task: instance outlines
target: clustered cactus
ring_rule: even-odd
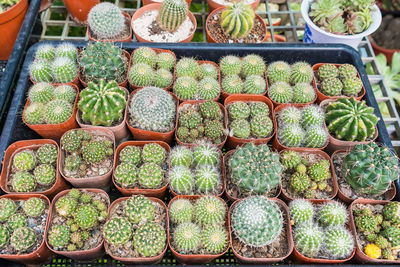
[[[46,82],[41,82],[31,86],[28,92],[28,97],[30,104],[23,110],[23,118],[26,124],[59,124],[68,120],[72,115],[77,92],[75,91],[74,87],[67,85],[63,85],[56,87],[54,87],[50,84]]]
[[[254,24],[255,17],[255,13],[251,6],[242,2],[233,2],[233,5],[226,6],[224,10],[222,11],[221,16],[221,20],[220,24],[222,29],[223,29],[225,34],[236,40],[241,39],[245,37],[252,31]]]
[[[226,250],[228,245],[228,231],[226,230],[225,221],[227,210],[225,202],[220,198],[213,196],[203,196],[196,199],[183,198],[179,198],[172,201],[169,208],[169,214],[170,226],[172,230],[171,236],[172,246],[178,253],[187,254],[219,254]]]

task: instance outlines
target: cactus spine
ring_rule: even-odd
[[[160,27],[164,30],[171,32],[175,32],[187,17],[188,11],[188,7],[187,3],[183,0],[164,0],[161,6],[157,17],[157,21]]]
[[[251,31],[254,25],[255,14],[250,5],[247,5],[241,2],[234,2],[232,6],[228,6],[222,11],[221,18],[221,26],[226,34],[230,36],[235,39],[239,39],[247,36]]]

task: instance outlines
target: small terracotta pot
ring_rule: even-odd
[[[152,143],[156,143],[160,145],[167,151],[168,156],[171,150],[170,146],[166,143],[162,141],[126,141],[118,146],[115,152],[114,157],[114,165],[113,172],[112,181],[115,186],[124,196],[139,195],[143,195],[147,197],[153,197],[163,199],[165,195],[165,192],[168,186],[168,182],[163,187],[156,189],[145,189],[137,187],[131,188],[123,188],[116,183],[114,176],[115,169],[119,164],[119,157],[121,150],[127,146],[137,146],[142,148],[146,144]]]
[[[46,10],[52,5],[54,0],[42,0],[41,5],[39,9],[39,13],[40,13]]]
[[[35,139],[33,140],[26,140],[18,141],[10,145],[6,150],[3,159],[3,167],[1,172],[0,181],[0,186],[3,191],[8,194],[30,195],[31,194],[42,194],[46,196],[51,199],[59,192],[70,187],[60,175],[59,165],[61,157],[60,149],[58,145],[54,140],[48,139]],[[25,149],[36,149],[45,144],[52,144],[56,146],[58,151],[57,161],[56,166],[56,179],[53,185],[48,189],[44,191],[36,192],[38,191],[25,193],[21,192],[15,192],[11,191],[7,185],[7,183],[12,166],[12,161],[15,154]]]
[[[236,147],[250,142],[256,144],[268,143],[268,141],[272,139],[276,132],[276,128],[274,127],[276,118],[273,111],[274,107],[271,101],[267,97],[258,95],[248,95],[244,94],[242,95],[232,95],[226,98],[224,102],[225,109],[228,110],[228,105],[231,103],[240,101],[247,102],[262,102],[268,105],[270,112],[269,116],[272,121],[273,125],[273,130],[269,137],[265,138],[254,138],[252,139],[238,138],[234,136],[228,136],[227,146],[232,149],[235,149]]]
[[[107,254],[111,256],[112,258],[125,264],[141,265],[144,264],[155,264],[161,261],[166,252],[168,247],[168,244],[167,241],[164,249],[159,255],[151,257],[146,257],[128,258],[115,256],[111,254],[111,252],[108,247],[107,241],[104,241],[104,246]],[[159,204],[165,209],[166,231],[167,238],[169,238],[169,230],[168,211],[167,207],[163,201],[157,198],[149,197],[150,200]],[[108,216],[107,220],[110,219],[110,214],[111,216],[112,211],[117,204],[123,201],[125,201],[130,197],[123,197],[117,199],[109,206],[108,211]]]
[[[48,224],[50,220],[50,211],[46,221],[44,232],[44,237],[38,249],[28,254],[0,254],[0,258],[3,259],[18,262],[25,265],[36,265],[45,263],[53,254],[52,252],[47,249],[45,241],[48,230]],[[48,205],[50,210],[50,203],[49,199],[45,196],[41,194],[8,194],[0,196],[0,198],[9,198],[15,201],[22,200],[26,200],[30,198],[35,197],[43,199]]]
[[[227,93],[223,91],[222,86],[221,87],[221,92],[222,100],[224,100],[230,96],[234,96],[232,95],[239,96],[245,96],[250,94],[233,94]],[[265,96],[267,93],[268,89],[267,72],[265,72],[264,75],[265,80],[266,84],[266,88],[265,92],[264,92],[261,94],[253,95],[256,96]]]
[[[163,1],[164,0],[160,1],[148,0],[143,0],[143,6],[150,5],[148,4],[162,3]],[[191,0],[185,0],[187,3],[190,8]]]
[[[291,226],[289,222],[290,219],[289,214],[289,209],[287,205],[281,200],[276,198],[268,198],[275,202],[283,208],[285,215],[287,219],[287,222],[283,224],[285,229],[282,230],[287,232],[288,253],[285,256],[277,258],[251,258],[240,255],[234,248],[233,243],[233,236],[234,234],[231,228],[231,213],[233,209],[241,200],[236,200],[230,207],[228,214],[228,221],[230,236],[230,240],[231,246],[233,253],[238,260],[242,263],[247,264],[270,264],[280,262],[287,258],[292,252],[294,247],[292,234],[292,230]]]
[[[61,149],[61,159],[59,165],[60,172],[62,176],[66,180],[71,183],[73,187],[82,188],[97,188],[107,190],[110,185],[113,166],[111,168],[106,174],[98,176],[77,178],[67,177],[63,172],[64,165],[65,159],[65,152]],[[89,128],[85,128],[81,130],[88,131],[97,135],[108,137],[113,143],[113,149],[115,154],[115,140],[113,132],[111,130],[101,127],[93,127]],[[67,133],[70,131],[66,132]]]
[[[229,245],[221,254],[182,254],[178,252],[173,248],[171,238],[168,234],[168,241],[169,247],[171,251],[174,256],[180,263],[185,264],[195,264],[200,265],[208,263],[212,261],[225,254],[229,249]],[[190,196],[182,195],[180,196],[176,196],[169,202],[168,207],[168,211],[173,201],[180,199],[186,199],[194,201],[204,196]],[[229,228],[228,215],[228,207],[225,201],[218,197],[225,205],[226,208],[225,225],[227,232],[229,232],[230,226]],[[228,242],[231,243],[230,236],[228,234]]]
[[[287,41],[286,37],[282,35],[274,34],[275,42],[281,43],[283,42],[287,42]],[[265,42],[272,42],[272,39],[271,34],[268,33],[266,38]],[[280,21],[279,23],[274,24],[274,26],[278,26],[280,25]]]
[[[330,168],[332,184],[332,190],[331,194],[329,198],[323,199],[308,199],[311,200],[330,200],[334,198],[337,194],[338,190],[338,185],[336,179],[334,168],[332,160],[329,156],[329,155],[322,151],[304,148],[298,149],[300,148],[295,148],[291,149],[286,149],[279,152],[280,156],[284,151],[291,150],[299,152],[301,154],[306,153],[316,155],[318,155],[327,160],[330,162]],[[294,200],[294,199],[286,190],[282,185],[281,191],[282,197],[287,203]]]
[[[208,24],[212,17],[213,16],[217,13],[222,12],[225,8],[226,7],[221,7],[212,11],[208,16],[206,20],[206,25],[205,25],[207,41],[210,43],[218,43],[211,34],[208,29]],[[261,41],[261,43],[265,42],[267,39],[268,35],[267,27],[264,21],[259,15],[255,14],[255,19],[258,19],[262,24],[264,26],[265,32],[264,38]]]
[[[81,116],[81,112],[78,110],[76,113],[76,120],[79,126],[79,127],[84,128],[103,127],[112,131],[114,135],[116,143],[117,142],[118,143],[129,136],[129,133],[126,124],[126,114],[125,110],[123,114],[124,118],[123,119],[118,125],[114,126],[94,126],[86,123],[82,121]],[[125,88],[121,87],[125,91],[126,95],[126,99],[127,99],[129,95],[129,91]]]
[[[312,66],[312,68],[314,73],[313,84],[317,94],[318,98],[318,103],[320,103],[325,100],[331,99],[336,100],[334,99],[345,98],[351,98],[343,95],[337,96],[328,96],[322,93],[319,89],[318,85],[320,85],[320,81],[317,85],[317,75],[319,68],[323,65],[328,63],[326,63],[319,63]],[[361,90],[357,97],[355,97],[359,102],[364,96],[366,92],[365,89],[364,85],[363,85]],[[337,68],[344,64],[337,64],[329,63],[335,65]],[[359,74],[357,71],[357,77],[361,79]]]
[[[334,182],[335,183],[337,188],[338,188],[338,198],[344,202],[348,204],[349,204],[356,200],[357,199],[350,198],[347,196],[342,192],[338,183],[338,178],[339,178],[341,174],[337,173],[333,165]],[[385,200],[393,200],[396,195],[396,187],[394,183],[395,182],[392,182],[390,187],[387,192],[384,193]],[[332,165],[334,160],[338,155],[340,153],[346,153],[350,150],[338,150],[333,153],[331,157],[332,161]],[[369,200],[374,200],[372,199],[366,199]]]
[[[220,8],[224,8],[227,6],[218,3],[213,0],[207,0],[207,2],[209,9],[210,12],[216,9]],[[254,2],[250,4],[251,7],[254,11],[257,8],[260,2],[260,0],[255,0]]]
[[[47,246],[49,250],[56,254],[60,255],[76,260],[80,261],[85,260],[90,260],[98,258],[104,255],[104,246],[103,248],[104,239],[94,248],[86,250],[66,251],[59,251],[52,249],[47,239],[48,233],[52,224],[52,220],[53,214],[56,214],[55,203],[63,196],[68,194],[70,190],[64,190],[56,195],[51,204],[51,207],[49,211],[49,218],[47,222],[45,237],[45,241]],[[108,194],[102,190],[93,188],[83,188],[79,190],[85,190],[85,191],[103,195],[104,199],[106,199],[107,205],[110,206],[110,200]]]
[[[147,40],[142,37],[135,32],[134,26],[133,24],[135,20],[139,18],[145,13],[154,10],[159,10],[161,3],[154,3],[152,4],[148,4],[140,8],[133,14],[131,22],[131,26],[135,36],[138,42],[153,42],[148,40]],[[185,39],[181,41],[178,42],[181,43],[186,43],[190,42],[193,38],[197,27],[197,22],[195,17],[192,12],[189,11],[188,14],[189,19],[190,19],[194,26],[193,28],[194,28],[193,32]]]
[[[79,97],[79,88],[75,85],[70,85],[75,89],[76,93],[76,97],[73,106],[73,110],[71,115],[69,119],[62,123],[56,124],[28,124],[25,119],[23,113],[22,117],[22,121],[31,129],[37,133],[42,137],[52,139],[58,142],[63,134],[67,131],[79,127],[75,119],[77,111],[77,105]],[[24,110],[30,105],[30,101],[28,98],[24,107]]]
[[[96,5],[100,3],[100,1],[98,0],[82,0],[78,1],[74,0],[63,0],[65,6],[72,19],[79,24],[85,24],[87,20],[90,10]]]
[[[400,52],[400,49],[388,49],[383,47],[379,45],[374,41],[372,36],[369,36],[369,40],[373,49],[375,53],[375,55],[382,54],[380,53],[384,54],[389,64],[393,61],[392,60],[394,53],[399,52]]]
[[[192,105],[201,103],[207,101],[205,100],[187,100],[189,101],[182,102],[178,107],[176,123],[175,129],[179,128],[178,127],[179,117],[179,110],[184,106],[189,104]],[[227,116],[227,112],[225,108],[222,104],[217,102],[224,115],[224,120],[223,125],[224,123],[224,129],[227,129],[227,125],[228,121]],[[176,140],[179,145],[184,145],[188,147],[192,147],[198,145],[195,143],[185,143],[179,140],[178,136],[177,135],[175,131],[175,136]],[[227,139],[227,136],[225,135],[224,139],[220,144],[216,144],[216,145],[220,150],[223,147]]]
[[[92,32],[89,28],[89,25],[87,28],[87,34],[90,41],[94,41],[109,42],[130,42],[132,38],[132,30],[130,20],[131,22],[131,17],[128,13],[122,12],[122,13],[128,22],[129,31],[129,35],[124,38],[118,39],[97,39],[96,36],[94,36]]]
[[[168,90],[173,86],[176,76],[175,70],[176,62],[176,56],[174,52],[170,50],[154,48],[150,48],[153,50],[158,54],[161,53],[169,53],[174,56],[175,61],[172,74],[173,74],[173,79],[169,86],[168,86],[162,89]],[[135,89],[139,89],[144,87],[142,86],[136,86],[131,83],[128,78],[129,87]],[[139,48],[137,48],[132,52],[131,59],[133,62],[133,56],[136,51]],[[131,61],[129,67],[128,71],[128,75],[129,77],[130,68],[133,64]]]
[[[79,75],[79,71],[76,76],[71,82],[61,83],[52,82],[51,85],[53,85],[55,87],[62,85],[68,85],[78,88],[78,92],[79,90],[80,84]],[[37,84],[37,82],[36,82],[31,78],[33,77],[30,77],[30,81],[34,84]]]

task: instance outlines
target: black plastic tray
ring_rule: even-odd
[[[251,53],[255,53],[264,57],[267,62],[271,62],[279,60],[284,60],[290,63],[298,61],[305,61],[311,64],[320,63],[350,63],[357,67],[366,90],[366,100],[369,106],[375,107],[375,114],[381,118],[378,124],[379,136],[377,141],[383,143],[392,148],[392,145],[384,123],[362,62],[357,51],[348,46],[342,45],[315,45],[293,44],[273,44],[251,45],[229,44],[230,45],[193,43],[189,44],[150,44],[128,43],[119,43],[120,46],[130,52],[137,47],[145,45],[151,47],[169,49],[175,52],[178,58],[183,56],[194,57],[203,60],[210,60],[216,62],[224,55],[233,54],[241,56]],[[0,141],[0,160],[3,159],[4,152],[9,145],[14,142],[20,140],[41,138],[40,136],[23,124],[21,117],[26,98],[26,93],[31,84],[29,77],[29,67],[33,60],[37,48],[39,44],[46,43],[56,45],[60,43],[59,41],[46,41],[34,45],[28,51],[7,117],[3,129]],[[67,266],[71,265],[88,266],[115,266],[121,264],[107,256],[101,259],[87,263],[78,263],[71,260],[59,256],[46,266]],[[231,251],[212,263],[215,265],[237,265],[238,261],[234,257]],[[176,265],[177,263],[168,249],[167,253],[160,264],[163,265]],[[115,188],[114,187],[110,193],[112,200],[122,195]],[[87,42],[72,42],[79,48],[86,46]],[[288,259],[281,264],[293,264],[292,260]],[[397,179],[396,184],[398,194],[400,190],[399,182]],[[395,197],[399,200],[399,194]],[[166,200],[170,197],[168,194]]]

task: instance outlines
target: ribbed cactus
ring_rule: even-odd
[[[192,152],[189,148],[182,146],[176,146],[171,152],[169,158],[171,166],[183,166],[190,167],[192,163]]]
[[[273,123],[271,119],[267,116],[263,115],[257,115],[252,118],[250,122],[251,132],[254,137],[259,138],[265,138],[271,135],[273,128]]]
[[[293,169],[301,163],[301,157],[299,153],[295,151],[291,150],[286,150],[288,151],[284,151],[281,155],[280,160],[283,166],[288,169]]]
[[[211,165],[215,166],[219,164],[220,160],[220,155],[216,147],[209,144],[205,144],[205,145],[196,146],[193,151],[193,164],[196,166],[207,165]]]
[[[319,67],[317,72],[318,76],[319,79],[323,81],[326,79],[332,78],[336,78],[338,76],[339,72],[338,68],[333,64],[324,64]]]
[[[71,82],[77,77],[78,73],[78,68],[75,62],[69,58],[67,57],[59,57],[61,58],[57,58],[53,61],[51,66],[52,70],[52,75],[55,82],[60,83],[64,83]]]
[[[230,75],[237,75],[241,73],[241,71],[242,63],[240,58],[236,56],[230,55],[226,55],[228,56],[225,56],[220,59],[219,66],[223,75],[225,76]]]
[[[64,100],[72,104],[75,101],[76,95],[77,94],[75,90],[72,86],[66,85],[61,85],[57,87],[56,87],[53,92],[54,98],[57,99]]]
[[[62,123],[66,121],[72,116],[73,111],[73,107],[68,101],[56,99],[51,101],[46,105],[44,113],[44,119],[46,124],[57,124]]]
[[[349,231],[342,227],[334,227],[328,229],[325,233],[325,243],[324,248],[330,257],[334,259],[343,259],[347,258],[352,254],[354,247],[354,240],[352,235]]]
[[[7,221],[16,211],[17,209],[17,207],[15,203],[12,199],[4,197],[0,199],[0,221],[3,222]]]
[[[317,216],[318,218],[318,222],[322,225],[326,227],[333,226],[343,226],[346,221],[347,221],[348,217],[347,211],[345,207],[345,206],[340,203],[335,201],[331,201],[323,205],[318,212]]]
[[[219,82],[215,79],[211,77],[206,77],[199,81],[198,86],[198,95],[199,99],[206,100],[210,100],[214,99],[218,97],[220,93],[220,86]]]
[[[296,125],[289,125],[285,127],[278,129],[278,138],[279,142],[288,147],[300,147],[302,143],[304,136],[304,131],[300,126],[295,124]]]
[[[45,209],[45,203],[43,199],[36,197],[32,197],[25,201],[23,206],[23,210],[27,216],[32,217],[37,217],[43,214],[43,213]]]
[[[169,71],[170,70],[174,67],[176,59],[175,58],[173,54],[168,52],[162,52],[158,54],[157,55],[157,60],[156,58],[158,68],[164,69]]]
[[[305,62],[298,62],[294,64],[293,63],[291,70],[291,82],[292,84],[303,83],[311,83],[311,80],[312,82],[314,76],[313,71],[311,65]]]
[[[196,96],[196,94],[198,90],[198,83],[193,77],[187,76],[184,76],[177,78],[174,84],[173,88],[174,92],[180,99],[185,100],[194,100]]]
[[[193,206],[189,200],[184,198],[179,198],[181,199],[174,200],[170,205],[168,214],[171,221],[178,224],[186,222],[190,222],[192,220],[194,211],[194,207]]]
[[[211,226],[202,231],[202,233],[201,237],[202,243],[205,248],[207,254],[217,254],[221,253],[226,249],[228,241],[228,233],[224,227],[219,225],[215,226]]]
[[[36,103],[47,103],[53,99],[54,89],[54,87],[50,84],[45,82],[41,82],[36,84],[31,87],[30,88],[28,92],[28,97],[31,102]]]
[[[153,69],[148,64],[144,63],[136,63],[131,66],[129,71],[128,74],[128,79],[130,83],[134,86],[140,87],[149,86],[153,85],[155,76],[155,73]]]
[[[250,5],[247,5],[242,2],[234,2],[232,6],[228,6],[222,11],[221,18],[221,26],[226,34],[230,36],[235,39],[239,39],[247,36],[251,31],[254,25],[255,14]]]
[[[197,223],[201,225],[208,226],[215,224],[220,224],[224,222],[225,217],[227,210],[225,204],[223,200],[217,197],[213,196],[205,196],[197,199],[194,205],[194,218]]]
[[[301,124],[304,129],[306,129],[312,126],[322,126],[324,121],[324,113],[320,107],[316,105],[311,105],[304,107],[302,110],[302,115]]]
[[[164,177],[164,172],[160,166],[154,163],[145,163],[140,167],[138,175],[138,180],[140,187],[152,189],[160,187]]]
[[[296,228],[294,235],[294,240],[295,246],[298,251],[305,256],[310,257],[316,257],[320,251],[324,238],[324,234],[322,230],[316,225],[310,224],[305,224]]]
[[[37,235],[34,229],[27,227],[22,227],[15,230],[10,239],[10,243],[13,248],[19,252],[23,252],[26,251],[34,245],[36,241],[37,237]]]
[[[268,94],[272,101],[274,101],[278,103],[288,103],[292,102],[293,98],[293,90],[289,83],[283,82],[277,82],[272,85],[269,88]]]
[[[55,57],[65,57],[69,58],[76,63],[78,55],[78,51],[76,47],[71,43],[67,42],[63,42],[57,46],[55,50]]]
[[[124,208],[124,214],[132,223],[137,224],[145,222],[154,220],[155,212],[155,208],[151,200],[148,198],[141,195],[134,195],[128,199],[125,203]]]
[[[204,79],[206,77],[210,77],[217,80],[219,75],[219,71],[217,67],[213,64],[209,63],[205,63],[200,65],[200,72],[199,77],[200,79]]]
[[[36,182],[34,176],[28,172],[24,171],[20,171],[16,173],[15,173],[11,183],[12,187],[15,192],[32,192],[35,190],[36,186]]]
[[[314,214],[314,208],[311,202],[301,199],[297,199],[293,201],[292,201],[289,206],[290,210],[290,215],[296,226],[297,226],[304,223],[308,223],[312,222]]]
[[[182,253],[197,252],[198,247],[200,246],[201,240],[201,228],[197,225],[191,222],[187,222],[181,224],[177,226],[172,235],[173,246],[178,252]]]
[[[200,67],[197,61],[193,58],[185,57],[183,57],[177,62],[175,70],[177,78],[187,76],[197,79],[200,73]]]
[[[53,59],[54,61],[55,53],[55,48],[50,44],[43,44],[38,47],[36,52],[35,55],[35,59],[41,60],[45,60],[51,62]]]
[[[157,18],[157,21],[160,27],[166,31],[173,32],[177,30],[187,17],[188,11],[188,6],[185,0],[166,0],[162,2]]]
[[[193,193],[194,187],[194,180],[193,175],[189,168],[188,168],[184,166],[177,166],[172,168],[171,168],[169,172],[169,179],[171,188],[177,193],[180,194],[184,194],[188,195],[192,193]]]
[[[35,60],[30,67],[29,72],[30,70],[30,76],[34,82],[38,83],[41,82],[51,82],[53,81],[51,65],[50,63],[44,60]]]
[[[296,125],[297,124],[301,121],[302,115],[301,111],[297,108],[292,106],[288,106],[288,107],[283,108],[277,115],[279,123],[280,124],[284,126],[292,125]]]
[[[242,61],[242,70],[241,74],[246,78],[251,75],[253,75],[264,76],[266,69],[266,63],[263,58],[262,56],[255,54],[249,54],[243,58]]]
[[[151,67],[151,68],[155,68],[156,67],[157,59],[157,55],[156,51],[149,47],[140,47],[136,49],[135,49],[131,59],[132,63],[136,64],[139,63],[143,63]]]
[[[310,102],[314,100],[316,95],[314,88],[310,84],[306,83],[299,83],[292,87],[293,89],[293,97],[292,101],[295,103],[306,103]]]
[[[255,75],[251,75],[247,77],[244,83],[244,93],[249,94],[262,94],[265,92],[266,88],[266,84],[265,79],[261,76]]]
[[[135,231],[133,238],[133,245],[135,249],[136,249],[140,256],[145,257],[150,257],[158,255],[164,250],[166,243],[166,232],[164,228],[159,224],[155,222],[148,222],[138,227]]]
[[[154,82],[153,80],[154,86],[161,88],[165,88],[169,86],[173,81],[173,74],[169,71],[161,68],[157,70],[154,75]]]
[[[215,192],[217,185],[221,183],[221,176],[219,171],[214,167],[205,165],[200,167],[196,169],[194,174],[195,184],[196,189],[199,193],[204,194],[211,194]]]
[[[126,243],[131,239],[133,231],[132,230],[132,226],[130,222],[126,218],[122,217],[115,217],[111,219],[105,224],[105,225],[103,233],[105,238],[106,242],[116,246],[120,246],[125,244]]]
[[[40,103],[31,103],[28,107],[24,109],[23,114],[24,121],[28,124],[40,124],[44,122],[44,114],[45,108],[44,104]]]
[[[304,145],[305,147],[318,148],[324,147],[328,140],[328,136],[327,132],[324,127],[320,126],[310,126],[305,133],[304,140]]]
[[[233,75],[229,75],[224,77],[222,80],[221,84],[222,88],[223,91],[230,94],[239,94],[242,92],[244,83],[243,82],[241,78],[238,75],[234,74]]]

